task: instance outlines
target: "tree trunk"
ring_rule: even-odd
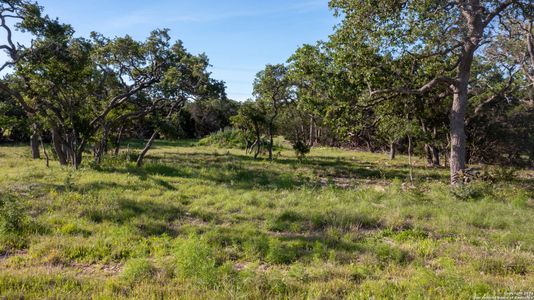
[[[314,143],[314,120],[312,116],[310,119],[309,137],[309,146],[312,147],[313,147]]]
[[[395,142],[391,142],[390,145],[390,160],[394,160],[396,157],[396,144]]]
[[[37,131],[37,129],[34,129],[32,134],[31,137],[30,141],[32,157],[34,159],[38,159],[40,158],[39,141],[39,135]]]
[[[273,159],[273,127],[272,129],[273,125],[271,124],[269,124],[269,145],[268,149],[269,159],[271,162]]]
[[[440,153],[439,149],[435,146],[432,146],[433,161],[433,165],[436,167],[440,167],[441,166],[440,159]]]
[[[254,146],[256,146],[256,151],[254,155],[254,159],[257,159],[258,155],[259,156],[261,149],[261,134],[259,124],[255,123],[254,124],[256,136],[256,140],[252,147],[251,148],[251,153]]]
[[[451,114],[450,119],[451,150],[450,159],[450,167],[451,183],[453,183],[455,175],[459,172],[465,170],[466,166],[466,146],[465,123],[465,116],[468,103],[468,86],[469,74],[464,74],[463,79],[454,90],[454,94]]]
[[[371,143],[368,139],[366,142],[368,152],[372,153],[373,151]]]
[[[465,169],[466,147],[466,140],[464,123],[465,113],[465,108],[467,104],[467,89],[466,91],[455,94],[453,102],[453,109],[451,115],[451,144],[450,167],[451,178],[460,171]]]
[[[257,159],[261,151],[261,139],[258,139],[255,144],[256,146],[256,151],[254,155],[254,159]]]
[[[75,149],[75,157],[76,159],[74,163],[74,166],[77,170],[80,165],[81,165],[83,158],[83,153],[85,149],[85,141],[82,141],[78,147],[79,148]]]
[[[410,136],[408,136],[408,143],[409,141],[408,149],[409,167],[409,176],[411,184],[413,185],[413,180],[414,182],[413,175],[412,156],[413,149],[412,144],[412,137]]]
[[[466,166],[466,146],[465,119],[468,103],[468,90],[474,54],[478,47],[483,36],[485,25],[482,19],[482,14],[478,8],[474,12],[461,8],[462,13],[465,17],[467,22],[467,34],[463,42],[463,46],[457,70],[457,78],[455,83],[451,87],[454,93],[450,119],[451,146],[450,167],[451,184],[455,184],[454,179],[458,172],[465,170]],[[480,1],[473,1],[471,7],[480,7]]]
[[[43,141],[42,137],[40,136],[39,138],[40,144],[43,150],[43,154],[45,155],[46,161],[46,167],[49,167],[49,156],[47,152],[44,144]]]
[[[114,155],[116,156],[118,155],[120,151],[121,141],[124,129],[124,125],[121,125],[116,139],[115,146]]]
[[[137,164],[137,167],[141,167],[143,165],[143,161],[145,156],[151,147],[158,133],[157,129],[152,135],[146,144],[144,148],[138,157],[136,164]]]
[[[102,126],[102,130],[103,130],[101,139],[97,147],[96,146],[95,156],[94,160],[97,165],[101,163],[104,153],[107,152],[107,144],[109,128],[109,125],[105,124]]]
[[[432,146],[426,143],[424,147],[427,161],[427,165],[428,167],[432,167],[434,162],[433,163],[433,159]]]
[[[68,165],[68,162],[67,155],[64,150],[64,146],[59,135],[57,128],[52,128],[52,141],[54,148],[55,151],[59,161],[60,165],[64,166]]]

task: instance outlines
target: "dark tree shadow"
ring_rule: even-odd
[[[409,175],[409,170],[400,166],[381,166],[376,163],[317,156],[300,161],[296,159],[284,158],[279,158],[271,164],[267,164],[263,159],[256,160],[249,156],[236,154],[202,153],[197,152],[159,155],[151,155],[143,168],[125,167],[103,167],[99,170],[103,172],[124,173],[132,174],[144,181],[151,180],[166,189],[173,190],[173,186],[164,180],[152,178],[155,176],[160,176],[196,179],[213,182],[217,184],[224,184],[235,189],[270,189],[274,188],[288,190],[304,186],[317,187],[322,185],[320,179],[341,179],[352,180],[356,183],[360,180],[391,180],[395,178],[406,179]],[[447,180],[447,177],[437,172],[433,172],[429,174],[425,174],[425,178],[433,180]],[[307,174],[297,171],[304,168],[312,171]],[[285,166],[282,169],[276,166]]]

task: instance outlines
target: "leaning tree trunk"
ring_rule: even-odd
[[[396,144],[395,142],[391,142],[390,145],[390,160],[394,160],[396,157]]]
[[[37,131],[37,129],[34,129],[30,139],[31,151],[33,160],[34,159],[38,159],[40,158],[39,141],[39,135]]]
[[[143,164],[143,162],[144,158],[151,147],[158,133],[158,132],[156,129],[146,144],[144,148],[138,157],[136,164],[137,164],[137,167],[141,167]]]
[[[427,167],[429,167],[433,166],[433,156],[432,149],[431,145],[427,144],[424,146],[427,163]]]
[[[44,156],[45,154],[46,163],[46,167],[49,167],[49,156],[46,149],[44,144],[43,141],[42,137],[40,136],[39,138],[40,144],[43,150]]]
[[[68,164],[67,154],[64,150],[64,146],[59,135],[57,128],[52,128],[52,141],[56,155],[57,155],[60,165],[65,166]]]

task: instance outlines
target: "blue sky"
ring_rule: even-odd
[[[45,7],[45,12],[52,17],[57,17],[63,22],[72,24],[79,35],[87,37],[92,30],[111,37],[129,34],[137,39],[144,39],[153,28],[170,28],[173,39],[181,39],[186,47],[193,53],[205,52],[211,60],[213,77],[227,82],[227,93],[231,99],[244,100],[251,97],[252,85],[255,74],[269,63],[282,63],[302,44],[315,42],[328,37],[337,21],[328,7],[328,0],[204,0],[155,0],[151,1],[131,0],[95,0],[87,1],[59,0],[38,0],[39,4]]]

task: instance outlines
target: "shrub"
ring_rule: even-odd
[[[146,259],[131,259],[126,263],[123,271],[121,277],[125,280],[132,283],[137,282],[151,278],[155,274],[156,270],[150,261]]]
[[[306,155],[310,153],[311,149],[311,147],[301,140],[297,140],[293,145],[293,150],[294,150],[297,157],[300,160],[304,159]]]
[[[297,260],[300,254],[302,246],[297,242],[282,242],[277,239],[271,239],[269,243],[269,250],[266,259],[268,262],[276,264],[289,264]]]
[[[371,276],[371,271],[367,268],[364,266],[356,266],[351,269],[351,271],[350,276],[351,280],[358,284],[365,280]]]
[[[20,204],[14,196],[5,194],[0,194],[0,232],[5,233],[20,233],[23,229],[26,220],[22,206]]]
[[[206,137],[200,140],[198,144],[202,146],[212,146],[224,148],[237,148],[242,149],[246,148],[245,138],[241,130],[232,129],[230,130],[223,130],[213,133]]]
[[[386,244],[379,243],[379,244],[374,245],[373,250],[372,250],[380,261],[385,264],[391,264],[389,263],[400,264],[406,264],[409,260],[409,256],[407,252],[395,246],[391,246]]]
[[[219,271],[216,262],[215,256],[212,249],[205,239],[194,235],[193,235],[188,238],[180,240],[176,253],[177,275],[184,279],[193,279],[199,284],[211,287],[215,286],[217,284],[219,276]]]
[[[262,259],[266,257],[269,249],[269,238],[263,234],[259,234],[255,236],[248,239],[244,242],[243,247],[247,257],[252,258],[258,258]]]
[[[469,201],[481,199],[486,192],[487,194],[489,188],[486,184],[482,183],[471,183],[467,184],[461,184],[451,187],[450,192],[452,197],[457,200],[464,201]]]
[[[483,171],[483,177],[484,179],[492,182],[496,182],[500,181],[509,182],[515,180],[517,177],[517,169],[509,167],[498,166],[500,167],[489,168],[485,168]]]

